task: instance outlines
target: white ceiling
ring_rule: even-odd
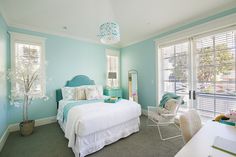
[[[236,0],[0,0],[0,10],[6,21],[9,26],[17,27],[37,31],[53,34],[63,35],[94,42],[99,42],[98,34],[99,30],[98,29],[100,24],[109,20],[114,20],[120,25],[121,35],[121,42],[116,46],[123,46],[154,36],[159,33],[191,21],[218,13],[224,10],[236,7]],[[62,29],[66,26],[67,30]]]

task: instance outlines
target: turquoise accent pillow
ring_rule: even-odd
[[[164,108],[167,101],[171,99],[178,99],[181,97],[179,96],[174,93],[167,93],[165,94],[164,94],[160,102],[160,105],[159,106],[163,108]]]

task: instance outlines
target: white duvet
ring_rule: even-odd
[[[78,106],[71,108],[68,114],[65,130],[65,137],[69,139],[68,147],[73,147],[75,140],[75,135],[81,136],[85,136],[95,132],[101,131],[106,129],[120,124],[138,117],[141,115],[141,109],[140,105],[135,102],[130,101],[121,99],[119,102],[115,103],[103,103],[103,102],[87,104]]]

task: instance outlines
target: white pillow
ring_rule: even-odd
[[[73,87],[63,87],[62,90],[62,94],[63,100],[75,100],[75,88]]]
[[[85,88],[86,99],[88,100],[101,99],[103,98],[103,95],[100,94],[100,91],[95,87],[97,86],[95,86],[91,87]]]
[[[75,95],[76,100],[85,100],[86,98],[85,91],[85,87],[81,86],[80,87],[76,87],[75,90],[75,94],[76,96]]]

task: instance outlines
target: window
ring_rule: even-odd
[[[12,96],[16,98],[24,96],[23,95],[23,93],[19,91],[24,91],[24,84],[20,82],[29,79],[34,78],[35,80],[33,84],[32,85],[30,94],[35,98],[39,97],[43,97],[45,93],[45,81],[44,60],[44,41],[45,39],[37,37],[11,32],[11,43],[12,63],[11,68],[14,73],[18,78],[13,80],[16,80],[12,82]]]
[[[162,67],[161,68],[161,93],[172,92],[184,97],[185,102],[187,102],[188,98],[189,87],[188,83],[189,83],[188,61],[189,49],[189,42],[181,42],[179,43],[173,44],[160,47],[161,53],[161,58],[162,56],[161,63]],[[187,107],[186,104],[188,103],[185,103],[185,105],[180,107]]]
[[[114,88],[119,87],[120,69],[120,55],[119,51],[107,49],[106,51],[107,63],[107,85],[108,87],[112,87]]]
[[[160,97],[166,92],[174,92],[178,95],[183,96],[186,103],[180,107],[192,108],[196,108],[203,117],[213,117],[218,114],[227,112],[231,109],[236,108],[236,36],[236,32],[234,28],[223,30],[204,35],[192,37],[186,40],[159,46],[160,58],[159,73],[158,71],[160,82]]]
[[[194,106],[197,109],[204,115],[212,117],[220,113],[225,113],[231,109],[236,108],[236,84],[235,80],[236,76],[235,69],[236,60],[235,55],[236,51],[235,47],[236,41],[236,31],[228,31],[198,38],[194,40],[195,47],[196,65],[195,72],[196,70],[196,76],[194,81],[197,87],[196,91],[198,99]]]

